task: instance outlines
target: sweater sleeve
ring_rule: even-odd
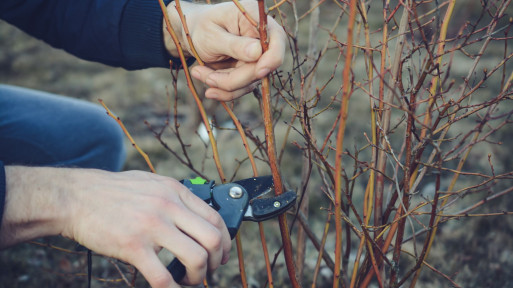
[[[163,37],[163,18],[161,9],[157,0],[88,0],[80,1],[58,0],[1,0],[0,5],[0,18],[14,25],[31,35],[48,43],[56,48],[60,48],[80,58],[113,66],[123,67],[130,70],[154,67],[168,67],[171,59],[175,64],[180,62],[176,59],[172,59],[165,48]],[[172,0],[164,0],[165,5],[169,4]]]
[[[6,189],[6,185],[5,172],[4,165],[2,161],[0,161],[0,229],[1,227],[5,203]]]

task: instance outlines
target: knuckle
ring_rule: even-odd
[[[233,75],[228,74],[224,75],[223,74],[223,78],[219,77],[217,82],[219,86],[220,89],[225,90],[223,91],[227,94],[229,94],[234,91],[237,90],[237,83],[234,82],[237,82],[232,80],[234,79]],[[231,81],[229,80],[232,79]]]
[[[276,69],[282,65],[284,60],[282,57],[273,57],[271,60],[271,67],[275,68],[272,70]]]
[[[211,252],[218,251],[222,248],[223,241],[222,232],[216,229],[212,229],[214,230],[212,231],[208,242],[206,243],[205,248],[209,251]]]
[[[207,250],[199,249],[191,256],[190,261],[190,266],[193,271],[206,271],[206,269],[208,265],[208,253],[205,251]]]
[[[149,276],[152,278],[147,280],[152,284],[152,287],[169,287],[172,282],[172,281],[171,277],[169,273],[159,273],[157,274]]]
[[[149,213],[147,214],[146,214],[142,217],[140,222],[142,227],[144,228],[146,227],[151,229],[151,228],[159,226],[162,222],[162,220],[160,216],[158,216],[158,214]]]
[[[225,223],[223,219],[218,212],[213,209],[209,207],[210,209],[207,215],[209,222],[213,225],[218,229],[222,229],[225,225]]]
[[[180,196],[182,203],[197,203],[197,205],[205,205],[202,207],[210,207],[206,203],[202,201],[197,201],[200,200],[193,192],[184,186],[183,185],[183,190],[180,191]],[[175,206],[180,206],[175,209],[184,209],[186,208],[182,205],[175,204]]]
[[[280,57],[281,58],[278,58],[277,62],[278,66],[280,66],[284,63],[284,59]]]
[[[154,204],[157,210],[155,211],[160,211],[171,210],[171,211],[176,209],[176,210],[180,209],[180,205],[179,205],[172,199],[165,197],[159,197],[156,199]]]
[[[167,177],[163,177],[159,175],[163,185],[166,187],[171,187],[169,188],[177,189],[177,187],[179,187],[183,186],[178,180],[171,178]]]
[[[120,243],[119,255],[119,259],[127,261],[129,263],[134,264],[138,263],[142,259],[147,258],[147,250],[144,244],[137,238],[132,237],[127,239],[122,243]]]
[[[143,255],[145,250],[144,244],[142,243],[138,237],[125,237],[120,246],[125,250],[131,252],[127,255]]]

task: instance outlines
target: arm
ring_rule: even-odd
[[[83,59],[99,62],[113,66],[119,66],[129,69],[139,69],[151,67],[169,67],[170,56],[166,51],[162,38],[162,13],[158,1],[138,0],[93,0],[79,1],[57,0],[2,0],[0,4],[0,18],[16,26],[31,35],[46,42],[55,47],[63,49],[70,53]],[[167,4],[172,0],[163,0]]]
[[[98,253],[125,261],[135,266],[145,277],[152,287],[178,287],[156,255],[161,248],[165,248],[172,252],[187,268],[186,284],[199,284],[205,276],[207,269],[212,270],[228,260],[231,243],[229,235],[222,219],[214,210],[175,180],[154,174],[136,171],[114,173],[90,169],[44,168],[13,166],[6,166],[6,197],[4,213],[0,228],[0,249],[25,241],[39,237],[51,235],[61,235],[74,240]]]
[[[170,58],[175,65],[180,65],[176,47],[165,29],[161,8],[157,0],[119,0],[115,1],[103,0],[73,1],[63,0],[2,0],[0,4],[0,17],[32,35],[81,58],[128,69],[139,69],[151,67],[169,67]],[[201,59],[208,65],[193,67],[192,76],[211,86],[206,92],[206,97],[223,101],[232,100],[254,90],[257,81],[279,67],[284,60],[286,39],[284,31],[275,20],[269,17],[268,26],[270,45],[267,53],[262,53],[257,28],[252,26],[233,3],[229,2],[212,5],[198,4],[182,1],[181,6],[186,18],[193,42]],[[181,39],[181,43],[187,56],[192,55],[177,12],[174,3],[169,4],[171,0],[164,0],[174,29]],[[255,0],[240,1],[253,19],[258,19],[258,8]]]

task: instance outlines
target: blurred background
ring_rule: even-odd
[[[21,86],[94,102],[102,98],[109,108],[119,116],[137,143],[149,156],[159,174],[181,179],[196,176],[193,172],[181,163],[157,140],[145,121],[159,131],[169,118],[173,127],[175,118],[181,124],[180,134],[195,167],[208,177],[217,180],[208,141],[202,137],[196,109],[187,88],[183,74],[179,75],[176,95],[170,71],[165,69],[148,69],[136,71],[127,71],[81,60],[31,37],[0,20],[0,83]],[[441,226],[428,262],[463,287],[513,287],[513,219],[510,215],[459,219]],[[87,262],[84,252],[76,252],[75,243],[56,237],[38,240],[38,244],[30,243],[18,245],[0,252],[0,287],[87,287]],[[340,15],[339,5],[329,1],[321,1],[318,48],[328,47],[320,61],[316,78],[321,88],[324,84],[317,111],[323,113],[314,119],[317,133],[324,136],[331,128],[338,112],[339,104],[335,103],[326,110],[333,97],[340,97],[341,70],[343,65],[338,44],[329,38],[345,41],[345,17],[330,36],[330,31]],[[205,105],[215,125],[221,156],[228,178],[237,179],[253,175],[239,138],[224,110],[208,100]],[[287,104],[280,100],[277,106],[282,108],[276,128],[279,151],[283,148],[282,172],[285,183],[292,189],[297,189],[301,179],[301,150],[304,140],[299,132],[293,129],[286,142],[280,142],[288,129],[294,111],[284,108]],[[493,143],[477,145],[467,165],[474,169],[489,172],[488,155],[492,155],[493,163],[498,173],[513,170],[511,151],[512,129],[507,125],[495,134]],[[305,63],[309,31],[309,14],[295,26],[295,20],[310,10],[309,1],[293,2],[298,12],[295,16],[290,5],[283,5],[283,19],[290,27],[289,33],[297,32],[298,54],[289,53],[280,73],[284,76],[296,69],[294,55],[298,57],[298,63]],[[369,97],[360,91],[352,95],[345,147],[349,150],[365,145],[369,128]],[[242,231],[246,268],[251,287],[265,287],[266,276],[256,224],[244,224]],[[130,268],[115,260],[95,255],[93,259],[93,287],[127,287],[118,270],[130,275]],[[235,113],[257,138],[264,139],[258,101],[252,94],[232,103]],[[320,190],[321,179],[313,176],[310,186],[317,194],[312,197],[310,205],[310,224],[313,231],[321,236],[329,202]],[[449,33],[454,36],[466,22],[482,16],[482,1],[459,1]],[[237,256],[234,247],[230,261],[210,278],[213,287],[239,287]],[[493,67],[504,57],[504,49],[511,53],[512,40],[493,42],[485,54],[477,71]],[[451,78],[460,81],[468,72],[473,58],[457,52],[451,62]],[[424,269],[417,287],[451,287],[450,282],[431,270]],[[513,197],[507,195],[484,205],[478,212],[486,213],[512,210]],[[280,246],[280,236],[276,221],[268,221],[266,228],[271,260]],[[379,31],[382,23],[381,13],[382,1],[373,1],[368,7],[370,31]],[[126,140],[128,157],[125,169],[149,170],[144,161]],[[307,252],[304,284],[309,286],[318,253],[307,240]],[[283,261],[280,255],[273,274],[276,287],[288,287],[287,277]],[[161,139],[173,150],[181,153],[181,144],[171,129],[167,128]],[[476,97],[488,98],[497,93],[500,76],[487,83]],[[323,263],[317,287],[329,287],[332,280],[331,272]],[[356,79],[365,79],[365,65],[363,57],[357,58],[354,73]],[[473,128],[477,120],[473,117],[453,131],[455,138],[463,131]],[[429,197],[434,182],[427,181],[421,188],[422,196]],[[471,195],[461,203],[474,203],[484,195]],[[331,233],[325,250],[333,251],[335,237]],[[257,161],[261,174],[270,173],[264,161]],[[362,183],[357,183],[354,194],[363,194],[365,187]],[[481,42],[468,46],[467,52],[476,53]],[[513,11],[511,6],[501,25],[506,26]],[[297,94],[300,80],[296,74],[292,76]],[[136,287],[144,287],[146,283],[139,274]],[[380,33],[372,34],[374,43],[379,43]],[[510,104],[501,107],[505,112],[513,109]],[[175,96],[177,99],[177,115],[173,113]],[[355,164],[346,157],[346,166],[350,167]],[[512,182],[505,182],[496,188],[507,187]],[[438,32],[425,29],[428,36]],[[391,142],[400,147],[400,138]],[[511,73],[511,63],[507,63],[506,70]],[[362,201],[361,196],[355,196],[355,201]],[[294,49],[292,40],[289,48]]]

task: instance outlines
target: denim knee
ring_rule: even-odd
[[[118,171],[122,168],[126,156],[123,132],[115,120],[108,116],[102,106],[84,101],[29,89],[5,85],[0,85],[0,159],[9,164],[77,167],[102,169],[112,171]]]
[[[98,168],[110,171],[121,171],[126,159],[125,136],[122,130],[116,121],[108,116],[104,113],[105,117],[97,121],[105,122],[100,125],[105,130],[99,135],[97,140],[99,144],[97,145],[98,153],[97,157],[98,157],[100,166]]]
[[[126,151],[123,131],[116,121],[107,115],[103,107],[88,103],[73,113],[76,120],[72,125],[75,130],[73,134],[69,133],[67,142],[73,142],[77,144],[67,153],[67,159],[63,159],[55,166],[65,166],[87,168],[94,168],[111,171],[120,171],[122,168],[126,159]]]

